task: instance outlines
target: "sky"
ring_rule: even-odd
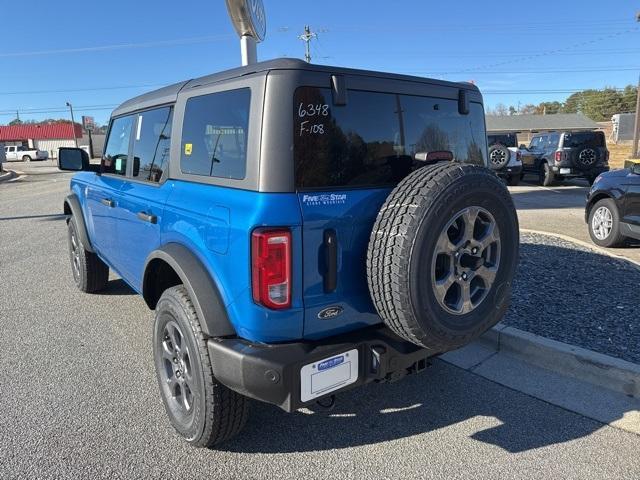
[[[311,45],[312,63],[370,69],[452,80],[474,81],[483,92],[487,108],[499,103],[514,105],[566,99],[574,90],[636,84],[640,70],[640,24],[635,19],[640,3],[628,0],[575,0],[523,2],[522,8],[511,0],[472,1],[398,0],[393,2],[378,0],[264,0],[267,19],[267,36],[257,49],[260,61],[284,56],[304,58],[304,43],[297,38],[307,23],[318,35]],[[19,2],[6,1],[2,9],[4,19],[0,52],[0,125],[10,122],[18,109],[21,119],[68,118],[67,101],[73,103],[76,116],[92,115],[100,125],[106,123],[112,110],[126,99],[168,84],[238,66],[240,62],[239,41],[229,19],[224,0],[183,0],[179,1],[115,0],[104,2],[34,0]]]

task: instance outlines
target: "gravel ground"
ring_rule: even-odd
[[[552,236],[522,233],[521,238],[520,263],[514,284],[512,304],[504,322],[508,325],[559,341],[579,346],[636,363],[640,363],[640,325],[638,309],[638,287],[640,283],[640,269],[629,262],[604,255],[594,250]]]

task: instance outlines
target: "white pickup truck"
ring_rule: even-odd
[[[21,146],[17,146],[5,146],[4,148],[6,156],[6,161],[23,161],[28,162],[34,160],[44,160],[48,159],[48,152]]]

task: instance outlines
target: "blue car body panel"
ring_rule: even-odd
[[[222,187],[215,187],[183,181],[170,180],[165,183],[172,190],[164,209],[160,235],[162,244],[173,243],[182,244],[197,256],[206,268],[217,286],[231,322],[239,336],[253,341],[264,342],[288,341],[302,338],[304,317],[302,287],[302,240],[300,208],[295,194],[262,193]],[[292,234],[293,274],[292,297],[292,308],[285,310],[270,310],[254,303],[251,290],[250,251],[251,234],[254,229],[262,226],[273,227],[290,227]]]
[[[382,322],[372,303],[368,289],[366,271],[366,254],[372,227],[380,207],[390,192],[390,188],[377,188],[297,193],[303,220],[303,282],[305,306],[305,319],[304,336],[313,339],[341,333]],[[324,266],[322,256],[322,248],[324,240],[324,231],[335,231],[338,248],[338,268],[336,290],[325,293],[323,281]],[[321,318],[320,312],[329,307],[339,307],[340,315],[330,318]]]

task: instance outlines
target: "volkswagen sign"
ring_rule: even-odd
[[[247,36],[253,37],[258,42],[263,41],[266,33],[266,16],[264,6],[261,0],[226,0],[228,11],[234,26],[237,32],[240,37]]]

